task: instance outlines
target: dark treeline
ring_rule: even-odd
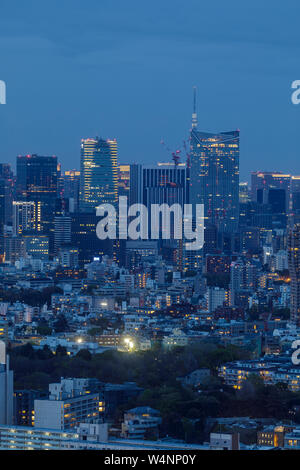
[[[250,377],[241,390],[237,391],[230,387],[225,386],[217,375],[217,367],[225,362],[249,357],[249,353],[232,346],[224,347],[205,343],[195,346],[165,350],[157,343],[151,350],[132,353],[126,353],[113,350],[91,356],[88,350],[82,350],[74,357],[67,356],[65,348],[58,347],[55,355],[46,347],[42,350],[34,350],[30,344],[10,350],[11,366],[15,374],[15,389],[34,389],[47,390],[50,382],[59,381],[61,377],[94,377],[103,382],[121,383],[127,381],[134,381],[144,390],[135,401],[122,408],[118,409],[115,418],[117,423],[121,421],[124,410],[136,406],[150,406],[160,411],[163,419],[161,434],[184,439],[190,442],[200,442],[204,437],[205,418],[223,416],[271,417],[281,419],[288,419],[289,411],[294,404],[300,404],[300,394],[290,393],[282,383],[275,386],[266,386],[256,377]],[[198,368],[210,368],[211,376],[197,389],[183,387],[177,379]]]
[[[6,289],[0,288],[0,301],[13,303],[18,301],[26,304],[33,307],[38,306],[40,307],[47,303],[49,307],[51,303],[51,298],[52,294],[59,293],[63,293],[62,289],[58,287],[48,287],[41,290],[41,291],[33,289],[18,289],[12,288]]]

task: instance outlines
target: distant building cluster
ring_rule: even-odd
[[[181,151],[174,153],[172,162],[159,163],[148,166],[137,163],[120,164],[116,139],[88,138],[81,140],[80,168],[63,170],[56,156],[21,155],[16,158],[16,175],[9,164],[0,165],[0,449],[73,449],[132,449],[136,448],[185,449],[185,444],[159,441],[162,418],[158,411],[149,406],[127,408],[116,434],[108,424],[117,406],[125,406],[142,391],[136,383],[110,384],[87,378],[63,378],[43,392],[33,389],[15,390],[5,345],[15,347],[31,342],[35,351],[49,350],[56,353],[61,347],[69,357],[84,354],[101,354],[106,351],[115,350],[131,353],[149,350],[158,342],[167,350],[194,345],[203,342],[225,346],[232,345],[252,354],[252,359],[222,363],[217,371],[225,386],[241,391],[250,376],[259,376],[265,384],[284,384],[289,391],[300,392],[300,368],[291,362],[291,343],[300,338],[300,176],[272,171],[256,171],[251,174],[251,184],[239,181],[240,130],[216,133],[200,132],[197,126],[197,116],[194,111],[189,145],[184,162],[180,160]],[[153,204],[166,205],[204,204],[205,228],[203,249],[186,250],[186,239],[165,238],[161,232],[157,239],[99,239],[96,235],[97,217],[96,208],[102,204],[110,204],[117,208],[119,196],[128,196],[128,205],[141,204],[148,208]],[[282,427],[282,423],[263,423],[256,445],[290,448],[300,447],[300,435],[297,426]],[[214,430],[204,448],[239,449],[241,429]],[[185,387],[196,389],[211,379],[211,369],[203,367],[177,379]]]

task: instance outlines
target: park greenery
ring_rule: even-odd
[[[2,288],[0,290],[0,302],[7,302],[12,304],[16,302],[20,302],[33,307],[41,307],[46,304],[49,306],[51,305],[51,295],[58,293],[63,293],[62,289],[56,286],[54,287],[46,287],[40,291],[35,289],[24,289],[10,288],[6,289]]]
[[[169,350],[156,343],[151,350],[129,353],[112,350],[92,355],[89,351],[84,349],[78,352],[76,356],[68,356],[65,347],[58,346],[54,354],[47,346],[37,351],[29,342],[23,346],[14,348],[9,351],[11,358],[11,365],[15,375],[15,389],[34,389],[47,391],[49,383],[59,381],[61,377],[94,377],[103,382],[117,383],[136,382],[143,390],[135,400],[118,409],[115,416],[116,423],[121,422],[124,410],[137,406],[150,406],[159,410],[162,416],[161,434],[183,439],[189,442],[200,442],[204,437],[205,421],[207,417],[230,416],[268,417],[280,419],[288,419],[290,410],[293,405],[300,404],[300,394],[289,392],[284,384],[273,386],[266,386],[255,376],[251,376],[242,389],[237,391],[223,384],[217,373],[219,366],[229,361],[249,358],[249,353],[231,345],[225,347],[209,343],[201,343],[184,347],[177,347]],[[183,386],[179,378],[198,368],[209,368],[212,376],[196,388]]]

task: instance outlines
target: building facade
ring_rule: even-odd
[[[194,127],[191,133],[190,172],[190,202],[193,204],[204,204],[206,222],[216,225],[220,232],[236,232],[238,228],[239,214],[239,131],[225,132],[217,134],[197,131]]]
[[[298,222],[290,229],[288,237],[288,264],[291,280],[291,307],[290,305],[291,318],[290,316],[292,322],[299,326],[300,324],[300,225]]]
[[[117,155],[117,144],[116,140],[104,140],[97,137],[94,139],[90,138],[81,140],[81,158],[80,181],[80,211],[85,212],[94,213],[97,207],[101,204],[109,203],[113,205],[117,203],[118,197],[118,178]]]

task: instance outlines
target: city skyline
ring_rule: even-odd
[[[142,2],[138,0],[65,0],[13,2],[2,0],[0,11],[0,450],[96,450],[101,462],[135,467],[146,462],[158,465],[201,463],[200,452],[214,450],[300,450],[300,161],[299,157],[300,65],[299,1],[252,2],[181,0]]]
[[[298,53],[297,2],[272,6],[272,21],[268,21],[269,7],[256,1],[247,6],[236,7],[233,1],[218,6],[219,15],[213,15],[214,5],[202,5],[200,23],[198,2],[191,0],[187,3],[166,1],[159,9],[133,1],[129,2],[135,14],[130,17],[123,2],[118,1],[113,7],[107,2],[89,2],[94,17],[84,15],[85,7],[78,2],[41,7],[36,0],[32,0],[20,6],[17,14],[8,2],[4,2],[1,14],[1,77],[7,84],[7,105],[0,105],[0,155],[3,160],[13,163],[16,155],[30,153],[57,155],[65,168],[71,167],[74,159],[79,162],[78,144],[81,138],[97,135],[118,139],[120,162],[149,163],[153,157],[161,161],[168,161],[168,154],[160,143],[163,138],[172,150],[180,146],[189,133],[192,104],[192,87],[197,86],[199,130],[210,132],[241,130],[241,180],[248,179],[251,170],[277,170],[300,174],[298,137],[299,107],[291,103],[291,85],[300,71],[297,62]],[[66,14],[70,5],[72,9],[72,18]],[[49,26],[55,20],[55,29]],[[76,34],[78,27],[82,34]]]

